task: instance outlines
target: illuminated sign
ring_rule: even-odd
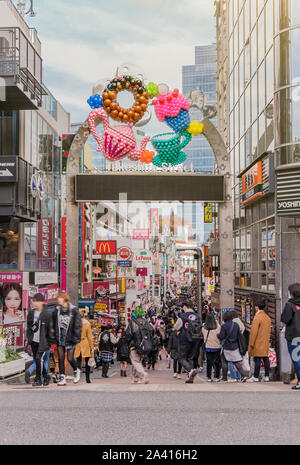
[[[263,190],[262,167],[262,160],[253,165],[246,173],[243,174],[242,179],[242,205],[246,205],[250,203],[263,195]]]
[[[205,204],[204,205],[204,223],[212,223],[212,203],[207,203]]]
[[[96,241],[96,254],[103,255],[116,255],[117,253],[117,242],[115,241]]]

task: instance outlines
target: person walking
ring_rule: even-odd
[[[240,330],[238,324],[232,321],[232,311],[226,311],[223,316],[224,323],[221,327],[221,331],[217,336],[221,343],[223,348],[221,352],[222,372],[222,378],[217,381],[223,383],[227,383],[228,362],[232,362],[241,374],[241,382],[244,382],[248,379],[242,367],[242,357],[239,350],[238,341],[238,336]]]
[[[229,362],[230,378],[229,382],[237,382],[241,379],[241,375],[237,369],[232,363],[233,362]],[[243,333],[244,335],[245,327],[239,316],[238,312],[235,310],[233,310],[232,313],[233,321],[238,324],[239,327],[242,335]]]
[[[270,365],[268,354],[270,345],[271,323],[271,319],[265,312],[266,303],[267,299],[263,299],[254,304],[256,313],[252,323],[250,334],[248,350],[249,356],[253,356],[255,365],[254,375],[246,381],[249,382],[259,382],[259,376],[261,364],[261,360],[263,360],[265,371],[265,375],[263,378],[264,383],[269,381]]]
[[[91,326],[90,322],[86,318],[86,312],[82,311],[81,315],[82,319],[82,327],[81,340],[76,346],[74,356],[77,361],[77,365],[80,370],[81,367],[84,360],[85,367],[85,371],[86,383],[91,383],[90,378],[90,372],[89,359],[94,353],[94,346]]]
[[[46,306],[44,296],[40,293],[36,293],[32,299],[33,303],[34,309],[30,310],[27,317],[27,340],[31,347],[35,363],[36,374],[32,387],[48,386],[51,378],[48,374],[48,365],[45,361],[45,355],[50,354],[51,340],[53,337],[53,327],[51,314],[48,311]],[[25,376],[25,380],[28,384],[30,381],[30,373],[26,372]],[[49,361],[49,355],[46,359]],[[42,380],[42,375],[43,377],[43,383]]]
[[[295,371],[298,380],[297,384],[292,387],[293,390],[300,390],[300,321],[300,286],[299,282],[294,284],[290,285],[288,289],[290,294],[290,298],[285,306],[281,317],[281,321],[286,325],[285,332],[285,337],[287,341],[287,345],[288,349]]]
[[[183,304],[183,312],[174,325],[174,331],[179,331],[179,361],[183,368],[187,371],[188,375],[185,383],[193,383],[194,379],[198,372],[198,370],[193,368],[193,359],[197,349],[197,347],[202,338],[202,327],[199,315],[193,310],[191,301],[185,301]]]
[[[220,357],[222,346],[217,336],[220,334],[221,328],[219,324],[216,320],[213,313],[211,312],[206,315],[205,323],[202,329],[204,341],[204,348],[206,355],[207,364],[206,368],[207,372],[207,381],[212,383],[212,369],[214,369],[214,378],[217,380],[220,376]]]
[[[169,338],[168,348],[168,352],[170,355],[173,361],[173,377],[178,379],[182,379],[181,378],[182,367],[179,361],[179,333],[174,330],[174,327]]]
[[[117,359],[120,363],[120,373],[121,377],[127,377],[127,365],[129,360],[130,354],[128,342],[127,342],[125,334],[126,332],[126,328],[122,325],[120,332],[119,339],[117,345]]]
[[[118,338],[115,337],[113,333],[113,326],[108,325],[100,335],[99,342],[99,351],[100,357],[102,361],[102,378],[108,378],[109,365],[113,361],[114,347],[118,342]]]
[[[143,358],[153,349],[153,342],[154,330],[151,324],[146,319],[144,310],[140,307],[136,307],[134,311],[135,319],[132,319],[129,324],[126,331],[126,339],[129,345],[130,351],[130,358],[132,365],[132,378],[134,383],[143,383],[148,384],[149,380],[148,376],[143,367],[142,362]]]
[[[69,295],[66,293],[60,293],[57,300],[58,304],[53,313],[54,337],[53,343],[56,344],[59,362],[59,370],[60,374],[58,386],[62,386],[66,385],[65,366],[65,353],[67,353],[67,359],[74,371],[74,377],[73,381],[76,385],[80,380],[80,370],[78,367],[77,362],[74,356],[76,345],[81,342],[82,326],[82,320],[78,308],[71,304]]]

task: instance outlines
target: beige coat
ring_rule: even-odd
[[[203,326],[202,331],[204,339],[205,347],[211,349],[221,349],[222,347],[220,341],[217,336],[220,333],[221,329],[220,325],[218,324],[216,329],[214,330],[210,330],[208,336],[208,330],[206,330]]]
[[[82,327],[81,342],[76,345],[75,354],[74,353],[75,358],[79,357],[81,353],[82,358],[92,357],[91,356],[91,352],[94,346],[93,345],[93,339],[92,334],[91,325],[88,320],[82,319]]]
[[[270,343],[271,325],[271,320],[269,316],[263,311],[259,311],[255,316],[253,320],[250,335],[248,351],[250,356],[255,357],[267,357],[269,352]]]

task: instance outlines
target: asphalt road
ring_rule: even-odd
[[[165,392],[104,392],[77,390],[64,391],[36,389],[27,391],[16,389],[12,392],[2,391],[0,397],[0,445],[35,444],[106,445],[120,444],[125,445],[185,445],[220,444],[230,445],[237,444],[287,444],[300,445],[300,394],[296,392]]]

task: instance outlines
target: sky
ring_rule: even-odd
[[[130,63],[133,71],[142,72],[146,80],[158,83],[167,83],[170,88],[181,88],[181,65],[194,64],[194,46],[215,43],[214,0],[127,0],[34,0],[34,6],[37,16],[33,18],[26,17],[27,24],[37,29],[42,45],[42,55],[44,66],[44,82],[49,89],[71,115],[71,122],[79,122],[85,120],[90,110],[86,101],[92,94],[93,85],[98,81],[104,79],[111,80],[115,75],[117,67],[125,63]]]

